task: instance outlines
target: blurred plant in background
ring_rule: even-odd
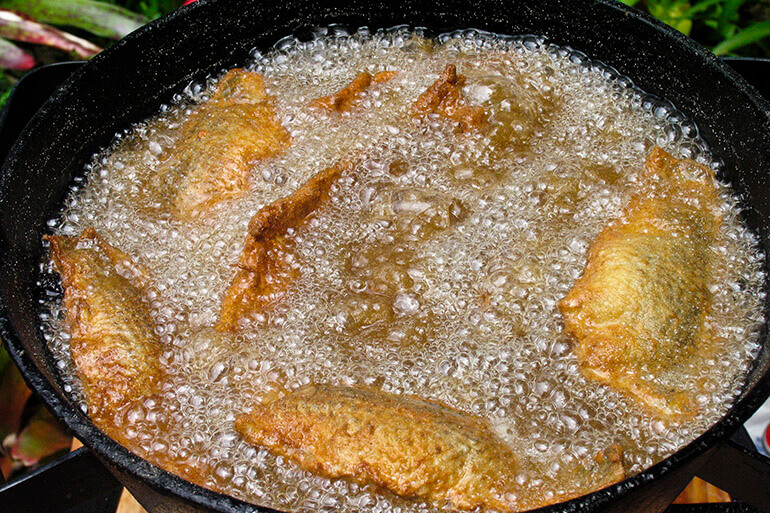
[[[770,57],[770,0],[620,0],[624,3],[647,12],[709,48],[717,55],[735,55],[765,57]]]
[[[70,448],[72,437],[62,425],[51,415],[38,398],[31,393],[4,348],[0,345],[0,443],[0,470],[4,479],[8,480],[56,457]]]
[[[182,4],[182,0],[0,0],[0,108],[4,104],[12,85],[28,70],[38,65],[74,59],[88,59],[119,39],[148,22],[174,10]]]

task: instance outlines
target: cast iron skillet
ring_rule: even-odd
[[[74,177],[83,173],[83,164],[118,131],[150,115],[190,81],[245,62],[253,46],[265,50],[287,34],[309,37],[315,27],[339,23],[349,27],[383,28],[403,24],[426,27],[429,35],[468,26],[503,34],[542,34],[555,44],[571,46],[621,71],[646,91],[672,101],[683,114],[695,121],[715,156],[723,163],[720,173],[743,199],[746,223],[754,230],[766,255],[770,250],[770,188],[765,177],[770,165],[770,105],[729,68],[692,41],[648,17],[610,0],[539,1],[487,0],[472,5],[458,0],[431,2],[405,0],[398,4],[389,0],[325,0],[320,5],[302,0],[262,3],[245,0],[203,0],[135,32],[78,70],[35,116],[12,149],[0,175],[0,333],[29,384],[40,394],[50,409],[72,429],[78,438],[95,451],[105,464],[151,511],[254,511],[256,507],[191,484],[144,461],[103,435],[66,396],[36,324],[40,289],[36,283],[45,223],[59,208]],[[543,511],[659,511],[706,461],[718,457],[720,445],[770,394],[770,354],[765,344],[766,330],[762,334],[763,347],[752,368],[742,392],[727,415],[702,436],[659,464],[618,484]]]

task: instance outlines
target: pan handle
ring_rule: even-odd
[[[80,513],[112,513],[116,511],[123,487],[99,461],[90,449],[83,447],[67,454],[14,481],[0,487],[0,503],[3,511],[22,513],[57,512]]]
[[[13,144],[26,126],[29,121],[43,104],[58,88],[71,73],[80,68],[85,62],[81,61],[73,61],[47,65],[35,69],[28,73],[17,82],[0,114],[0,167],[5,160]]]
[[[720,443],[712,449],[697,473],[698,477],[728,492],[733,498],[752,506],[766,513],[770,513],[770,458],[759,453],[745,429],[741,427],[731,438]]]

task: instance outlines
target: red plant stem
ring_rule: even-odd
[[[33,68],[36,64],[34,58],[7,40],[0,38],[0,69],[7,69],[25,71]]]
[[[7,9],[0,9],[0,36],[14,40],[34,44],[38,44],[55,47],[65,51],[74,53],[83,58],[88,58],[100,52],[102,49],[88,41],[62,31],[50,26],[39,23],[24,15]]]

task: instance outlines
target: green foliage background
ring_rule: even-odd
[[[155,19],[171,12],[180,6],[184,2],[181,0],[102,0],[108,3],[122,6],[139,13],[151,19]]]
[[[711,49],[716,55],[734,55],[770,57],[770,0],[621,0],[622,2],[647,12]]]

